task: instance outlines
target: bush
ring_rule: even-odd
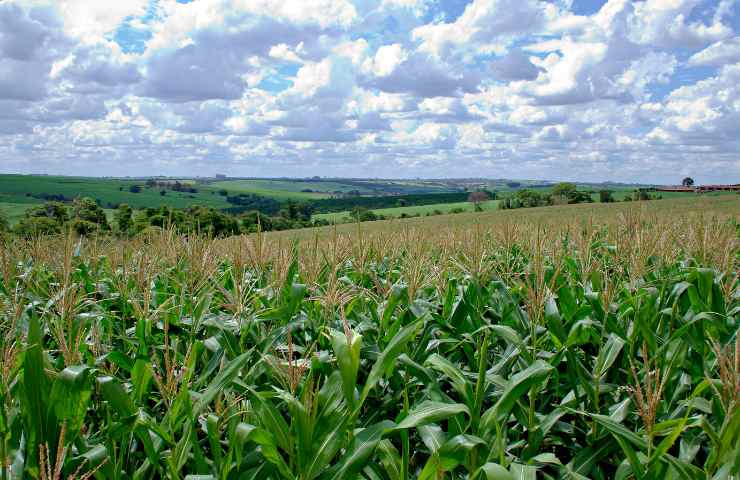
[[[350,213],[352,217],[355,221],[373,221],[378,220],[378,216],[372,211],[362,207],[354,207]],[[402,214],[402,219],[403,217],[406,214]]]
[[[125,204],[120,204],[117,209],[114,215],[114,221],[116,222],[119,232],[126,234],[130,232],[133,225],[133,210],[129,205]]]
[[[103,230],[108,230],[109,228],[104,210],[93,200],[87,197],[83,197],[74,201],[72,208],[73,215],[73,219],[88,223],[95,225],[94,230],[102,229]],[[88,227],[83,225],[79,228],[84,229]],[[73,228],[77,231],[77,227],[73,225]]]
[[[615,201],[610,190],[602,190],[600,191],[599,192],[599,199],[601,203],[611,203]]]
[[[77,234],[82,235],[89,235],[96,232],[100,230],[100,225],[89,221],[77,218],[73,220],[71,224],[72,228]]]
[[[62,225],[53,218],[44,216],[39,216],[31,217],[27,216],[20,220],[20,221],[13,230],[20,235],[28,237],[33,237],[43,235],[59,234],[62,230]]]

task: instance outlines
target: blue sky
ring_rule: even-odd
[[[106,175],[200,175],[402,177],[496,177],[675,183],[688,174],[700,182],[740,182],[740,96],[740,15],[737,0],[189,0],[4,0],[0,10],[0,172]]]

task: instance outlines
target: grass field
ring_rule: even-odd
[[[386,217],[400,217],[403,213],[408,216],[421,215],[423,216],[438,211],[446,214],[455,209],[461,209],[468,213],[474,211],[473,203],[467,202],[455,202],[453,203],[448,203],[425,205],[400,207],[380,209],[373,209],[372,211],[377,214]],[[333,213],[316,214],[311,218],[338,222],[347,221],[350,217],[350,212],[344,211]],[[491,201],[483,202],[480,206],[485,210],[493,210],[497,208],[498,202],[496,199]]]
[[[336,193],[343,193],[354,191],[370,196],[377,195],[411,193],[438,193],[456,190],[451,187],[430,182],[418,182],[391,180],[318,180],[314,181],[306,180],[272,179],[234,179],[210,183],[214,188],[223,188],[230,192],[243,193],[250,193],[288,200],[306,200],[330,197]],[[312,190],[310,193],[302,190]]]
[[[492,479],[732,479],[740,457],[740,300],[738,285],[740,195],[613,204],[577,205],[418,218],[217,239],[160,232],[130,239],[51,237],[29,240],[7,236],[0,246],[0,478],[151,478],[303,480]]]
[[[70,177],[16,175],[0,175],[0,204],[43,203],[42,199],[32,196],[41,194],[54,195],[62,195],[67,198],[88,197],[99,200],[103,206],[126,203],[135,208],[155,207],[165,205],[177,208],[185,208],[195,204],[218,208],[228,208],[229,204],[210,187],[199,187],[199,193],[176,192],[168,190],[165,196],[160,196],[160,188],[146,188],[143,180],[128,180]],[[140,185],[143,189],[138,193],[131,193],[128,188],[133,185]]]
[[[615,221],[620,217],[642,213],[657,216],[675,217],[685,215],[699,215],[740,219],[740,195],[734,194],[707,196],[686,196],[639,202],[598,203],[527,208],[508,210],[489,210],[482,212],[468,212],[459,214],[384,220],[360,223],[360,229],[375,234],[389,234],[411,229],[430,230],[435,231],[441,229],[467,229],[477,226],[494,228],[501,225],[519,222],[530,224],[554,224],[580,222],[602,223]],[[317,235],[320,237],[331,236],[336,232],[340,234],[354,234],[358,230],[355,222],[333,226],[278,232],[269,232],[264,235],[284,239],[299,240],[310,239]]]
[[[10,223],[12,225],[22,218],[28,209],[34,206],[34,204],[28,203],[0,203],[0,211],[6,216]]]
[[[351,190],[344,185],[327,182],[300,182],[273,180],[224,180],[226,181],[215,182],[210,184],[213,188],[224,189],[232,193],[248,193],[266,196],[279,199],[288,200],[307,200],[319,198],[327,198],[331,196],[330,192],[336,189],[344,191]],[[317,190],[314,192],[301,192],[305,189]]]

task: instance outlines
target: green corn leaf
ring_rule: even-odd
[[[475,472],[472,477],[478,480],[515,480],[515,477],[507,469],[500,465],[495,463],[486,463]]]
[[[481,417],[481,427],[485,433],[493,431],[497,422],[500,422],[507,418],[517,400],[534,386],[542,384],[546,380],[553,369],[548,363],[538,360],[529,367],[512,376],[507,383],[501,396],[494,406],[488,409]]]
[[[360,356],[362,341],[362,336],[353,332],[351,336],[351,340],[342,332],[334,330],[330,332],[332,344],[342,378],[342,386],[347,404],[351,408],[354,406],[357,375],[360,363]]]
[[[595,379],[600,379],[604,377],[616,360],[625,344],[625,341],[613,333],[608,336],[606,341],[600,350],[593,369],[593,375]]]
[[[372,389],[382,377],[385,371],[391,367],[402,352],[408,342],[415,338],[422,324],[421,321],[417,321],[401,329],[391,340],[383,351],[378,357],[369,373],[364,387],[355,411],[355,417],[359,412],[359,410]]]
[[[444,403],[426,400],[412,409],[406,417],[397,425],[396,429],[406,429],[440,421],[461,413],[471,414],[468,408],[465,404]]]

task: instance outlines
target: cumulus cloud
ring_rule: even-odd
[[[675,182],[676,172],[712,182],[740,175],[740,143],[735,132],[740,121],[740,48],[735,0],[608,0],[593,14],[576,13],[570,1],[518,0],[468,0],[456,14],[437,0],[198,0],[183,4],[176,0],[100,2],[85,0],[0,0],[0,170],[127,175],[151,173],[181,175],[228,173],[236,175],[479,176]]]
[[[491,62],[491,69],[494,74],[495,78],[506,81],[511,80],[534,80],[542,70],[533,64],[526,54],[517,50],[511,52],[506,55]]]
[[[421,41],[421,50],[429,52],[437,56],[442,56],[448,53],[450,49],[466,47],[471,48],[481,48],[485,50],[496,50],[500,44],[506,44],[508,40],[539,29],[545,22],[544,5],[534,0],[475,0],[465,8],[462,15],[452,23],[438,23],[425,25],[417,28],[412,32],[412,38]]]
[[[740,61],[740,37],[736,36],[733,38],[719,41],[696,53],[691,56],[688,62],[689,66],[720,66]]]

